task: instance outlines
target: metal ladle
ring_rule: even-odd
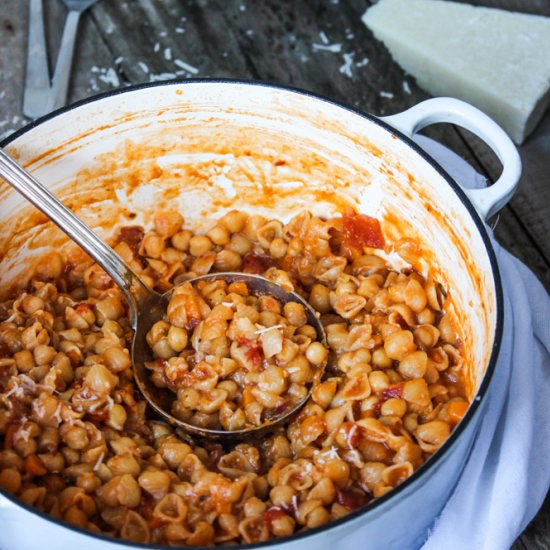
[[[123,293],[129,305],[131,323],[134,333],[132,344],[132,358],[134,377],[138,387],[153,409],[171,424],[179,428],[178,432],[183,437],[190,435],[213,440],[226,440],[258,437],[285,421],[301,408],[307,402],[313,386],[313,382],[305,398],[289,410],[259,426],[236,431],[207,429],[184,422],[168,412],[175,397],[172,392],[158,388],[154,385],[144,363],[154,358],[146,342],[147,333],[154,323],[162,319],[166,311],[173,290],[160,294],[150,289],[130,267],[126,265],[116,252],[105,243],[86,225],[56,198],[52,193],[0,148],[0,176],[10,184],[61,229],[107,272]],[[281,303],[298,302],[304,305],[309,324],[315,328],[319,341],[325,344],[325,336],[322,324],[309,304],[298,294],[286,291],[280,286],[260,276],[243,273],[215,273],[184,281],[190,283],[201,280],[224,280],[229,283],[239,281],[246,282],[252,295],[270,295]]]

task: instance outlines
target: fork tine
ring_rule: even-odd
[[[61,0],[65,5],[69,11],[75,11],[82,12],[88,8],[99,0]]]
[[[52,81],[52,87],[50,93],[50,109],[56,109],[62,107],[67,102],[68,91],[75,44],[79,21],[81,14],[98,0],[63,0],[69,11],[66,20],[58,56]]]
[[[29,32],[25,84],[23,102],[23,114],[29,118],[35,119],[49,112],[48,103],[50,84],[46,46],[42,0],[31,0],[30,4],[29,27]]]

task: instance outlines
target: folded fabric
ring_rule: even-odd
[[[492,390],[488,396],[491,401],[481,424],[478,435],[453,494],[427,534],[421,550],[507,550],[532,519],[543,502],[550,484],[550,298],[544,288],[527,267],[500,246],[492,236],[492,231],[488,228],[496,254],[502,281],[504,300],[504,327],[503,338],[496,369],[491,382]],[[458,155],[431,139],[417,135],[414,140],[446,170],[453,179],[465,187],[478,188],[486,185],[486,180]],[[360,548],[365,536],[361,527],[341,545],[350,550]]]
[[[496,370],[492,380],[491,405],[483,419],[475,445],[453,494],[428,535],[422,550],[484,549],[491,550],[507,550],[534,516],[542,504],[550,486],[550,336],[550,297],[542,285],[528,268],[504,249],[492,238],[502,279],[504,299],[504,334]],[[425,137],[418,136],[417,143],[434,157],[455,180],[468,187],[479,187],[485,185],[484,178],[454,153]]]

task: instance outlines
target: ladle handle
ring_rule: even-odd
[[[137,305],[134,293],[142,291],[152,292],[138,276],[123,261],[117,253],[99,238],[96,234],[65,206],[44,186],[0,148],[0,175],[20,193],[52,221],[73,240],[108,273],[124,294],[131,308],[132,320],[133,324],[137,318]]]

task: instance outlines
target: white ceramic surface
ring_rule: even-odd
[[[177,207],[194,227],[205,228],[231,207],[286,219],[305,208],[319,215],[338,215],[348,206],[380,219],[389,244],[403,237],[413,238],[424,251],[414,267],[437,278],[450,291],[446,307],[456,318],[464,348],[472,397],[480,386],[494,350],[498,303],[491,255],[480,219],[461,190],[452,187],[438,168],[424,158],[415,147],[376,120],[313,96],[279,88],[245,83],[190,81],[123,91],[57,114],[19,135],[6,149],[108,240],[120,225],[149,224],[154,208]],[[457,436],[447,443],[419,482],[422,470],[370,510],[306,540],[327,548],[359,525],[370,525],[370,535],[394,544],[413,544],[439,511],[456,480],[463,460],[473,439],[482,408],[470,411]],[[0,184],[0,291],[26,283],[34,261],[53,247],[71,254],[75,247],[7,185]],[[43,535],[57,541],[56,548],[113,548],[120,545],[86,536],[31,513],[0,496],[0,545],[3,550],[39,548]],[[484,216],[497,210],[509,199],[519,176],[519,161],[495,124],[480,116],[480,132],[505,160],[505,172],[492,194],[471,197]],[[424,125],[441,118],[445,103],[424,102],[421,111],[386,119],[412,133],[422,119]],[[447,110],[463,114],[453,119],[475,130],[478,111],[451,100]],[[386,522],[411,515],[415,528],[387,530]],[[397,267],[406,265],[389,247],[385,254]],[[431,477],[435,494],[417,488],[428,485]],[[419,512],[418,502],[429,505]]]

